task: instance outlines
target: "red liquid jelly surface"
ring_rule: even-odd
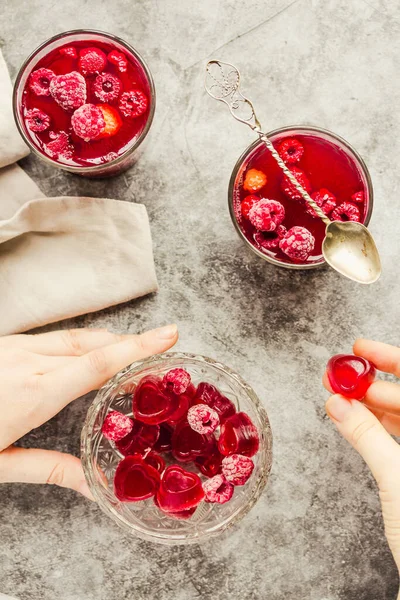
[[[51,51],[36,64],[32,72],[42,68],[50,69],[57,75],[63,75],[73,72],[81,73],[85,77],[87,94],[86,102],[98,106],[109,106],[117,112],[116,120],[122,123],[114,135],[101,135],[96,139],[86,141],[77,135],[72,128],[71,119],[74,111],[64,110],[51,95],[37,95],[30,89],[28,76],[22,96],[20,112],[28,136],[34,145],[40,152],[61,164],[78,167],[90,167],[105,164],[124,154],[125,151],[132,147],[145,128],[150,112],[151,101],[150,85],[143,67],[128,51],[123,52],[127,62],[125,70],[121,72],[118,65],[108,60],[102,73],[108,73],[117,77],[121,83],[121,90],[117,99],[103,102],[94,94],[94,83],[98,72],[91,75],[84,75],[79,68],[79,52],[87,48],[97,48],[107,55],[117,48],[111,43],[89,39],[85,41],[74,41]],[[147,107],[144,113],[133,118],[123,115],[118,105],[122,94],[133,89],[141,91],[147,97]],[[56,134],[62,131],[68,134],[73,151],[71,156],[51,157],[45,146],[52,141],[50,131]],[[50,128],[41,132],[33,132],[26,123],[27,110],[38,109],[50,116]],[[59,51],[71,47],[76,50],[76,58]]]
[[[245,160],[238,171],[233,191],[233,203],[234,215],[241,230],[248,241],[262,253],[281,262],[290,264],[294,262],[279,247],[272,250],[261,247],[256,241],[259,235],[265,235],[266,239],[275,233],[260,234],[247,217],[243,217],[241,204],[244,198],[255,194],[259,199],[266,198],[280,202],[285,210],[285,217],[282,224],[288,231],[295,226],[305,227],[315,238],[314,248],[303,264],[323,262],[322,244],[325,234],[325,226],[321,219],[312,216],[307,212],[304,200],[292,200],[283,191],[281,187],[284,176],[276,161],[265,146],[261,144],[255,148]],[[367,217],[369,204],[368,189],[361,165],[351,153],[337,141],[314,132],[306,132],[293,129],[269,137],[277,149],[283,140],[295,138],[303,146],[304,152],[299,161],[287,167],[297,167],[304,172],[311,185],[310,195],[324,188],[328,190],[336,197],[336,207],[347,201],[360,211],[360,222],[364,223]],[[257,192],[242,188],[247,173],[251,168],[266,174],[267,181]],[[354,202],[352,196],[358,192],[363,192],[363,202]]]

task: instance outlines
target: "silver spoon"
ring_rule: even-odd
[[[381,272],[381,266],[379,254],[372,236],[366,227],[360,223],[351,221],[345,222],[331,221],[327,216],[299,183],[283,161],[270,140],[262,130],[254,110],[252,102],[239,92],[240,74],[235,66],[215,60],[207,62],[205,88],[210,96],[227,104],[233,117],[237,120],[247,125],[258,134],[259,138],[265,144],[284,173],[299,193],[326,225],[325,237],[322,246],[323,255],[327,263],[334,269],[351,280],[364,284],[373,283],[379,279]]]

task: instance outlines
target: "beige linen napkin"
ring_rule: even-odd
[[[36,185],[18,165],[13,163],[29,153],[14,124],[11,108],[11,85],[7,69],[0,51],[0,168],[0,209],[0,249],[0,335],[20,332],[49,323],[105,308],[156,291],[157,285],[152,249],[151,235],[146,208],[142,205],[106,199],[63,197],[45,198]]]

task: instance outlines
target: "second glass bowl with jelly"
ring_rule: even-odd
[[[195,543],[219,534],[238,522],[258,500],[267,482],[272,462],[272,436],[267,414],[251,387],[235,372],[218,362],[202,356],[179,353],[167,353],[133,365],[119,374],[100,390],[88,412],[82,433],[82,461],[89,487],[101,509],[128,532],[151,541],[167,544]]]
[[[16,124],[27,145],[43,160],[62,169],[85,176],[100,177],[115,175],[131,166],[151,126],[155,108],[155,90],[152,76],[143,58],[129,44],[113,35],[95,30],[78,30],[61,33],[41,44],[27,59],[19,71],[14,88],[13,105]]]
[[[228,198],[231,218],[239,235],[252,251],[265,260],[278,266],[294,269],[311,269],[325,264],[322,252],[322,244],[325,234],[325,224],[305,202],[295,188],[288,180],[263,142],[258,140],[246,149],[235,165],[230,181]],[[267,134],[279,154],[296,178],[331,220],[360,222],[367,226],[370,220],[373,204],[373,189],[370,175],[363,159],[349,143],[332,132],[312,126],[293,126],[277,129]]]

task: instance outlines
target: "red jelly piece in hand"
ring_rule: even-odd
[[[157,503],[161,510],[170,513],[185,511],[197,506],[204,499],[204,493],[201,481],[198,475],[194,473],[186,471],[178,466],[174,465],[167,468],[163,475],[157,495]]]
[[[368,389],[375,379],[376,373],[376,367],[369,361],[361,357],[349,355],[340,354],[332,357],[328,362],[327,367],[327,375],[333,391],[346,397],[359,400],[364,398]]]
[[[157,377],[151,376],[143,378],[137,386],[133,395],[133,413],[136,419],[149,424],[158,424],[169,420],[174,413],[179,407],[179,397],[174,394],[167,394],[162,388],[162,382]]]
[[[173,427],[166,423],[162,423],[159,427],[160,432],[159,437],[157,441],[154,446],[154,450],[158,452],[169,452],[172,448],[172,441]]]
[[[192,461],[199,456],[204,456],[208,454],[212,445],[213,437],[209,435],[199,433],[193,430],[187,421],[183,421],[177,425],[172,437],[172,455],[178,460],[182,462],[188,462]]]
[[[160,434],[160,429],[158,425],[149,425],[133,419],[133,427],[130,433],[120,440],[116,441],[116,446],[121,453],[125,456],[136,454],[143,454],[151,449],[156,443]]]
[[[202,403],[206,404],[212,408],[218,413],[221,423],[236,412],[233,402],[226,397],[222,395],[216,387],[206,382],[203,382],[198,385],[194,403],[198,404]]]
[[[165,469],[165,461],[160,455],[153,451],[151,451],[144,457],[144,461],[155,469],[156,469],[161,475]]]
[[[243,412],[240,412],[228,418],[222,426],[218,443],[219,452],[224,455],[239,454],[251,457],[256,454],[259,448],[259,437],[257,429],[247,414]]]
[[[123,502],[133,502],[143,500],[152,496],[156,493],[160,483],[160,473],[155,469],[144,461],[142,457],[137,455],[133,455],[125,458],[118,464],[114,478],[114,492],[116,497]]]

